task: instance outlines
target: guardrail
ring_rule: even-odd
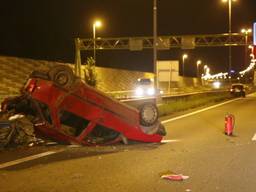
[[[219,90],[206,88],[204,87],[200,87],[202,88],[173,88],[168,92],[161,94],[160,97],[161,97],[180,96],[188,94],[195,94],[205,92],[217,92],[221,91],[228,90],[227,88],[217,89]],[[140,96],[136,96],[135,94],[135,90],[129,90],[125,91],[117,91],[107,92],[105,93],[112,97],[121,101],[132,100],[141,100],[151,98],[148,96],[144,96],[146,97]]]
[[[137,107],[146,102],[154,102],[156,101],[158,105],[163,105],[161,104],[167,103],[174,100],[176,101],[181,100],[186,100],[194,96],[201,95],[204,97],[210,94],[211,95],[213,95],[222,93],[226,93],[230,92],[226,89],[222,90],[217,90],[205,91],[201,91],[186,93],[172,94],[166,95],[162,95],[159,97],[147,97],[139,98],[123,99],[119,100],[124,103],[125,103],[134,107]]]
[[[179,99],[188,98],[191,96],[196,95],[202,95],[206,94],[205,96],[207,96],[207,94],[213,94],[227,93],[229,92],[229,88],[221,88],[223,89],[205,90],[189,92],[182,92],[182,91],[170,94],[166,94],[162,95],[159,97],[145,97],[135,98],[119,99],[120,101],[128,104],[133,106],[137,106],[142,103],[157,99],[157,103],[160,104],[168,101],[169,100],[175,100]],[[249,87],[247,91],[245,92],[250,93],[251,93],[256,91],[256,87]]]

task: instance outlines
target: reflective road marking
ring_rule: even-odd
[[[161,140],[161,143],[167,143],[180,142],[180,140]]]
[[[33,160],[43,157],[57,153],[62,151],[64,150],[61,150],[57,151],[50,151],[46,152],[31,156],[23,158],[8,162],[1,164],[0,165],[0,169],[8,167],[22,163]]]

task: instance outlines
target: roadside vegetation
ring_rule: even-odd
[[[93,87],[97,87],[97,83],[98,83],[97,79],[97,75],[95,65],[95,61],[92,57],[88,57],[90,58],[87,58],[87,62],[85,63],[84,76],[85,82],[89,85]]]
[[[163,104],[158,107],[160,116],[164,116],[169,115],[175,112],[178,112],[187,110],[192,109],[198,107],[205,106],[217,103],[218,102],[224,101],[232,98],[232,97],[229,92],[223,92],[219,93],[211,94],[206,94],[192,95],[180,98],[172,99],[163,101]]]

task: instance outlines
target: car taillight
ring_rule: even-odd
[[[25,90],[30,93],[31,93],[35,90],[36,86],[36,80],[32,79],[29,79],[25,87]]]

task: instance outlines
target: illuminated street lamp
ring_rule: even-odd
[[[182,75],[184,76],[184,67],[185,59],[189,58],[188,57],[188,55],[187,54],[183,54],[182,59],[183,63],[182,64],[183,71]]]
[[[228,1],[229,13],[229,32],[228,30],[229,36],[229,41],[231,44],[231,40],[232,26],[232,22],[231,24],[232,20],[232,2],[234,2],[237,0],[222,0],[222,2],[227,3]],[[229,72],[231,71],[232,63],[232,58],[231,49],[231,45],[229,45]]]
[[[252,32],[252,29],[243,29],[242,28],[241,33],[243,33],[247,35]]]
[[[206,74],[210,74],[210,69],[209,66],[206,70]]]
[[[197,64],[197,76],[199,79],[199,66],[201,65],[202,61],[200,60],[198,60],[196,64]]]
[[[254,51],[254,46],[250,45],[249,44],[248,48],[251,49],[251,53],[255,52]]]
[[[242,33],[245,35],[245,60],[244,67],[246,67],[247,59],[247,53],[248,39],[248,34],[252,32],[252,29],[242,29],[241,32]]]
[[[208,68],[208,66],[206,65],[204,65],[204,73],[206,76],[206,71]]]
[[[94,48],[94,60],[96,64],[96,28],[102,27],[100,26],[102,25],[101,21],[98,20],[94,22],[93,25],[93,34]]]
[[[157,60],[157,0],[153,0],[153,64],[154,80],[154,88],[157,89],[158,87],[157,70],[156,72]]]

